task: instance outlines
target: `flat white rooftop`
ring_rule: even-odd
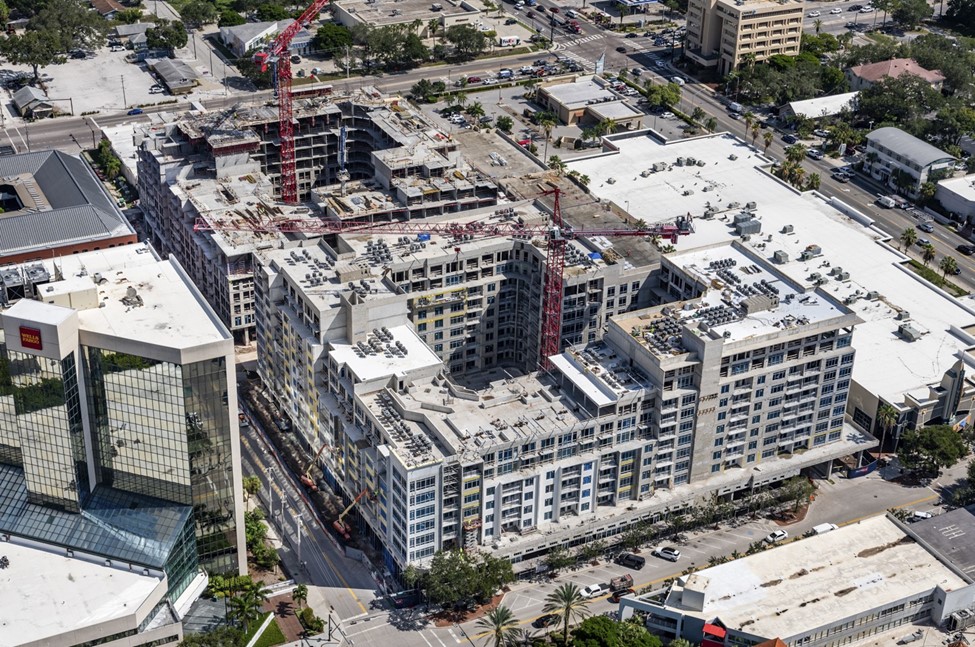
[[[699,571],[683,580],[685,585],[676,584],[668,596],[665,605],[710,622],[720,620],[726,627],[765,637],[778,637],[787,640],[803,632],[847,618],[857,616],[907,597],[929,591],[938,586],[947,591],[962,589],[968,584],[884,516],[878,516],[835,531],[786,544],[763,552]],[[705,592],[702,611],[683,606],[681,599],[684,588]]]
[[[401,375],[420,370],[440,366],[441,361],[419,337],[411,326],[402,325],[388,328],[388,334],[381,338],[371,333],[367,337],[367,341],[359,344],[332,343],[329,354],[337,363],[347,365],[360,381],[367,382],[382,378]]]
[[[570,110],[583,108],[592,103],[607,101],[618,98],[614,93],[595,81],[593,76],[581,77],[574,82],[557,84],[543,87],[542,90],[547,94]]]
[[[80,329],[177,349],[183,349],[230,339],[229,334],[191,283],[170,259],[157,260],[148,246],[127,246],[61,258],[62,270],[65,276],[87,272],[90,277],[99,272],[105,281],[97,287],[101,307],[79,311]],[[132,307],[122,302],[131,286],[141,298],[144,305]]]
[[[591,177],[590,191],[619,205],[629,203],[632,215],[649,223],[672,222],[678,215],[693,214],[695,233],[678,240],[678,250],[702,248],[736,238],[731,217],[753,200],[762,231],[745,244],[769,262],[776,250],[784,251],[790,260],[774,267],[796,284],[809,288],[816,284],[816,273],[828,281],[819,288],[839,303],[855,296],[856,302],[846,306],[862,319],[852,342],[858,353],[853,376],[860,385],[896,405],[908,395],[924,400],[928,397],[927,385],[938,382],[969,343],[957,330],[975,325],[975,308],[934,289],[905,267],[907,258],[889,245],[885,233],[846,216],[815,193],[799,194],[758,168],[767,163],[757,150],[726,133],[663,145],[648,137],[619,137],[612,140],[619,152],[568,163],[568,167]],[[919,340],[908,342],[898,335],[897,311],[909,311],[913,326],[922,333]],[[804,261],[797,260],[810,244],[821,247],[821,254]],[[675,166],[678,158],[704,160],[704,166]],[[640,174],[659,162],[669,164],[669,170]],[[850,276],[841,280],[830,274],[839,267]],[[709,207],[718,213],[710,221],[703,216]],[[874,291],[880,296],[870,300],[863,297]]]
[[[746,253],[741,247],[730,245],[688,251],[668,257],[670,261],[711,286],[701,299],[700,308],[679,312],[683,319],[698,319],[707,323],[708,327],[720,334],[728,333],[733,341],[769,334],[810,323],[823,321],[849,313],[847,309],[826,293],[812,290],[804,294],[804,289],[773,269],[763,258]],[[741,316],[711,317],[704,314],[709,309],[725,312],[729,303],[740,309]],[[748,303],[763,299],[777,301],[773,307],[761,308],[751,314],[745,311]]]
[[[5,645],[18,645],[42,641],[113,621],[132,617],[131,627],[136,627],[135,612],[156,592],[159,597],[165,593],[164,578],[67,557],[9,542],[3,544],[2,552],[9,560],[9,566],[0,571],[0,641]]]
[[[968,175],[955,178],[942,180],[938,182],[939,189],[944,189],[958,196],[975,204],[975,175]]]

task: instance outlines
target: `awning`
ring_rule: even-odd
[[[726,635],[726,631],[723,627],[713,624],[705,623],[703,631],[707,637],[711,637],[724,638]]]

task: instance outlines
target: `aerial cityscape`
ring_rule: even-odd
[[[975,635],[975,0],[310,0],[6,0],[0,51],[0,647],[286,647],[392,645],[407,647],[969,647]]]

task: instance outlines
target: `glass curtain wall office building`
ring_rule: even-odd
[[[23,297],[0,312],[0,532],[77,551],[168,573],[170,595],[178,596],[203,569],[209,573],[246,573],[239,438],[233,373],[233,339],[176,264],[150,256],[135,257],[132,251],[110,250],[119,257],[108,267],[118,279],[110,283],[75,275],[70,307]],[[136,298],[129,284],[145,289],[148,296]],[[96,260],[85,258],[86,271],[91,272]]]

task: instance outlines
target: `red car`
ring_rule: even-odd
[[[472,77],[468,77],[467,82],[469,84],[474,84],[482,82],[482,81],[481,77],[475,76],[470,76]]]

